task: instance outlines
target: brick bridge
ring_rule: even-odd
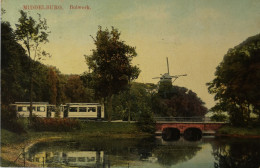
[[[213,122],[208,119],[204,118],[155,118],[156,120],[156,135],[160,134],[166,140],[172,140],[177,139],[182,135],[188,139],[200,139],[202,135],[208,134],[215,134],[218,129],[223,125],[226,123],[222,122]]]

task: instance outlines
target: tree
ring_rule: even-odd
[[[215,79],[209,83],[207,83],[209,93],[215,94],[215,99],[217,103],[212,109],[212,111],[227,111],[229,114],[231,123],[237,126],[241,125],[240,126],[249,124],[251,120],[251,113],[255,113],[258,117],[260,122],[260,89],[259,91],[260,85],[260,34],[249,38],[248,39],[232,49],[230,49],[224,57],[222,62],[217,66],[215,74]]]
[[[112,107],[112,96],[119,93],[120,91],[128,89],[131,81],[137,78],[140,72],[139,68],[137,66],[133,66],[131,62],[133,58],[137,56],[135,48],[128,45],[126,45],[124,41],[120,40],[120,34],[117,29],[113,28],[113,26],[111,32],[107,29],[103,30],[100,25],[95,38],[92,37],[97,48],[92,50],[92,55],[86,56],[85,54],[86,61],[89,68],[91,70],[92,86],[95,91],[96,96],[104,99],[107,104],[107,116],[109,121],[111,121]]]
[[[131,85],[130,91],[125,91],[121,92],[117,95],[113,96],[113,118],[127,120],[129,117],[129,113],[130,115],[131,120],[138,121],[143,112],[144,113],[151,113],[151,97],[154,92],[156,85],[155,84],[145,83],[141,83],[133,82]]]
[[[70,103],[71,102],[75,103],[78,102],[92,102],[93,100],[93,94],[89,88],[84,87],[83,82],[80,78],[80,76],[76,75],[70,75],[65,85],[65,90],[66,96]]]
[[[9,23],[7,22],[1,22],[1,93],[2,91],[1,98],[1,103],[7,105],[14,102],[15,101],[24,101],[24,98],[28,97],[26,87],[28,84],[27,71],[22,67],[29,64],[29,60],[23,48],[20,44],[16,42],[14,33]]]
[[[205,104],[197,95],[197,94],[190,90],[184,87],[172,86],[172,88],[170,91],[166,91],[167,94],[164,94],[164,92],[159,92],[153,96],[152,101],[152,107],[155,114],[159,116],[180,117],[189,117],[200,116],[200,117],[205,115],[207,111],[207,108],[203,105]]]
[[[52,104],[56,105],[57,103],[57,91],[58,77],[54,67],[49,67],[48,75],[47,80],[48,78],[48,83],[50,90],[49,88],[50,93],[50,97],[49,99],[51,104]]]
[[[38,22],[30,16],[28,18],[27,13],[21,10],[20,12],[21,16],[18,21],[20,23],[16,24],[16,28],[17,28],[15,32],[17,40],[21,41],[25,47],[27,51],[27,53],[29,57],[32,61],[30,61],[29,70],[31,75],[30,80],[30,113],[29,117],[31,120],[32,116],[32,111],[33,91],[33,79],[35,71],[34,62],[35,61],[39,61],[40,60],[44,57],[50,56],[50,54],[40,48],[40,44],[44,44],[44,43],[48,42],[48,36],[50,32],[46,32],[48,28],[46,19],[42,19],[40,14],[38,14],[39,16]]]

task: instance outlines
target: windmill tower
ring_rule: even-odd
[[[169,68],[168,57],[166,57],[167,65],[167,73],[162,74],[164,75],[160,74],[162,76],[160,77],[155,77],[151,79],[160,79],[159,84],[159,85],[163,83],[169,83],[171,84],[180,77],[183,76],[187,76],[187,74],[179,75],[177,75],[171,76],[169,72]],[[173,81],[171,80],[174,79]]]

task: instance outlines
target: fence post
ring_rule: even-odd
[[[23,151],[24,163],[24,168],[25,166],[25,148],[24,146]]]
[[[44,166],[44,160],[45,158],[43,156],[43,168]]]

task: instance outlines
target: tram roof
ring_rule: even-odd
[[[49,105],[49,103],[47,102],[32,102],[33,105],[39,104],[42,105]],[[21,104],[26,105],[31,103],[29,102],[16,102],[13,104]]]
[[[70,106],[73,105],[102,105],[99,103],[67,103],[65,104]]]

